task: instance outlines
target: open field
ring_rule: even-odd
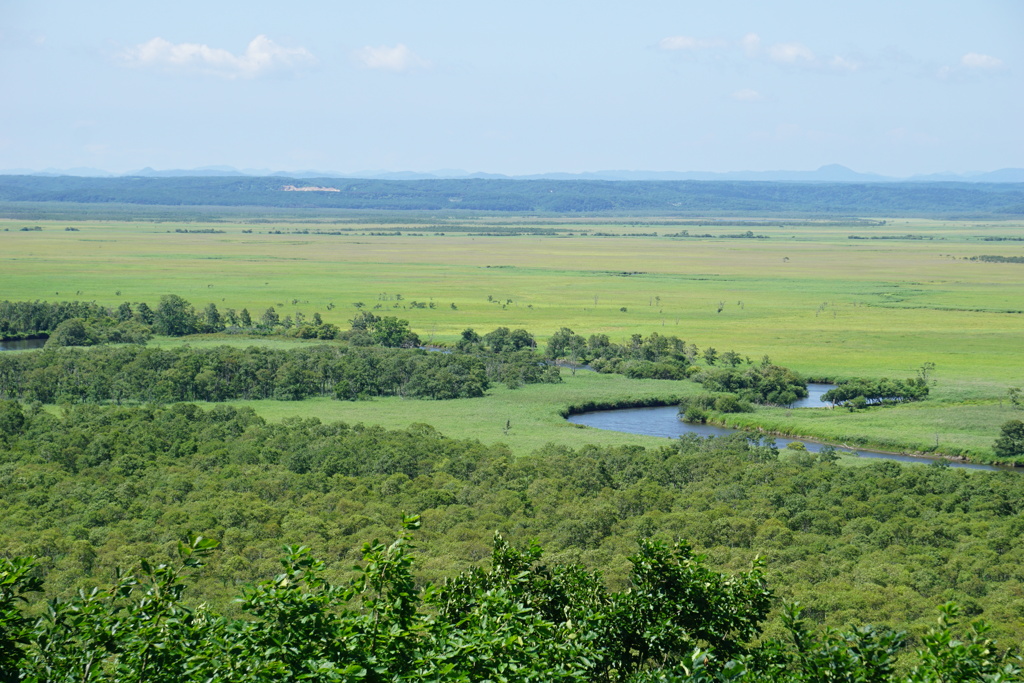
[[[529,329],[541,341],[563,325],[585,335],[604,332],[616,341],[657,332],[759,359],[763,355],[812,377],[879,376],[911,377],[924,362],[936,363],[931,399],[924,405],[847,416],[822,419],[766,414],[774,425],[802,433],[844,436],[850,428],[868,430],[876,441],[920,449],[937,440],[952,452],[977,452],[991,442],[1008,410],[997,405],[1009,386],[1024,385],[1024,264],[971,261],[978,255],[1024,257],[1024,223],[890,220],[883,224],[715,222],[575,219],[553,224],[550,220],[481,218],[425,227],[395,219],[364,224],[281,223],[143,223],[0,221],[0,268],[4,299],[91,300],[110,306],[124,301],[156,303],[162,294],[177,293],[199,308],[212,301],[221,309],[246,307],[255,316],[271,305],[283,316],[320,312],[324,320],[346,328],[358,301],[374,312],[405,318],[426,342],[452,343],[467,326],[483,333],[500,326]],[[479,438],[504,426],[502,400],[489,403],[478,427],[468,427],[464,418],[475,402],[402,404],[408,422],[430,422],[443,431],[450,420],[455,435]],[[392,412],[375,403],[346,406],[349,421],[369,421]],[[551,236],[483,234],[518,224],[554,230]],[[763,239],[669,237],[681,233],[719,235],[742,234],[748,229]],[[337,405],[308,402],[298,409],[303,415],[334,411]],[[529,388],[529,392],[569,392],[568,388]],[[514,395],[513,403],[532,395],[524,389]]]
[[[277,401],[231,401],[231,405],[249,405],[267,420],[278,421],[288,418],[318,418],[324,422],[342,421],[351,424],[378,424],[389,429],[404,429],[415,423],[429,424],[448,437],[474,439],[486,444],[505,443],[516,455],[526,455],[548,444],[577,448],[582,444],[664,446],[667,439],[587,428],[569,423],[558,412],[566,406],[594,402],[610,404],[659,399],[673,404],[675,398],[696,393],[700,386],[686,381],[631,380],[619,375],[601,375],[591,372],[579,372],[574,376],[563,370],[564,384],[528,384],[519,389],[510,390],[501,385],[493,386],[486,397],[433,401],[387,397],[355,402],[316,398],[299,402]]]
[[[1023,223],[951,224],[899,221],[872,228],[757,227],[768,239],[687,239],[624,237],[493,237],[458,234],[407,236],[261,234],[271,229],[298,230],[303,226],[132,224],[78,224],[76,232],[64,231],[65,224],[41,224],[42,231],[20,232],[23,222],[9,220],[0,227],[0,265],[4,299],[85,299],[113,306],[125,300],[155,303],[162,294],[177,293],[200,307],[208,302],[256,313],[275,305],[281,315],[320,312],[326,321],[346,326],[356,302],[407,319],[426,341],[451,342],[467,326],[484,332],[501,325],[526,328],[542,339],[565,324],[581,334],[606,333],[616,340],[653,332],[678,335],[689,342],[758,357],[766,353],[776,361],[817,377],[865,374],[908,376],[925,360],[937,363],[936,379],[966,382],[966,392],[989,397],[1024,373],[1014,359],[1024,332],[1024,264],[963,261],[976,255],[1024,256],[1024,242],[985,242],[979,238],[1024,235]],[[849,240],[849,233],[932,236],[925,240]],[[571,223],[573,230],[649,230],[643,226]],[[174,233],[178,229],[223,229],[221,234]],[[693,232],[731,233],[736,230],[687,226]],[[435,308],[412,308],[413,301],[435,304]],[[679,227],[657,226],[661,232],[678,232]]]

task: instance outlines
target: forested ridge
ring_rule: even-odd
[[[268,177],[85,178],[81,177],[0,176],[0,202],[70,202],[88,204],[124,204],[181,206],[249,206],[327,209],[424,211],[487,211],[511,213],[580,213],[635,212],[709,216],[724,215],[905,216],[1019,217],[1024,214],[1024,185],[1009,183],[879,183],[873,184],[710,181],[600,181],[472,179],[440,180],[297,179]],[[340,191],[283,191],[286,186],[335,188]]]

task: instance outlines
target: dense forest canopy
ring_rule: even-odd
[[[1016,217],[1024,216],[1024,185],[971,183],[879,183],[875,184],[696,181],[602,181],[470,179],[448,180],[374,180],[325,178],[300,180],[270,177],[86,178],[81,177],[1,176],[0,202],[72,202],[86,204],[122,204],[185,206],[241,206],[365,210],[514,212],[519,213],[634,213],[686,215],[738,215]],[[285,187],[327,187],[339,191],[287,191]]]
[[[0,621],[17,638],[2,643],[28,671],[80,667],[92,651],[103,666],[138,672],[154,637],[149,657],[166,656],[163,675],[189,681],[194,672],[220,670],[227,678],[201,680],[280,680],[302,672],[309,680],[464,680],[430,667],[447,661],[476,681],[474,670],[518,661],[522,675],[506,670],[504,680],[630,680],[666,669],[680,677],[666,680],[823,680],[805,676],[811,661],[826,670],[878,665],[873,677],[841,680],[905,680],[906,670],[958,665],[994,674],[1012,661],[986,639],[1019,642],[1022,614],[1021,477],[1006,473],[970,473],[941,467],[903,467],[887,461],[856,468],[839,467],[812,454],[784,454],[741,435],[724,439],[685,438],[660,448],[582,446],[579,449],[549,448],[527,457],[512,457],[504,447],[448,438],[423,424],[396,431],[303,419],[271,425],[249,410],[222,406],[207,411],[185,404],[164,407],[67,407],[60,415],[0,400],[0,545],[11,562],[0,562]],[[993,631],[958,627],[960,650],[934,632],[936,607],[955,599],[964,618],[984,617]],[[424,522],[413,551],[366,541],[393,535],[402,511],[419,511]],[[277,676],[230,679],[227,660],[272,664]],[[200,550],[210,565],[187,579],[188,593],[179,580],[177,550],[186,561]],[[142,568],[115,579],[111,587],[76,597],[75,587],[110,584],[114,568]],[[847,631],[845,636],[818,632],[814,623],[844,627],[869,621],[880,626]],[[913,665],[904,662],[904,676],[895,676],[902,645],[919,650]],[[179,544],[191,532],[219,540],[219,550],[196,540]],[[803,604],[802,616],[778,610],[795,599]],[[495,528],[516,548],[500,542],[491,550]],[[440,592],[421,592],[427,580],[445,587]],[[530,538],[550,550],[546,559],[531,547]],[[706,678],[684,677],[706,663]],[[280,569],[281,543],[293,545]],[[946,607],[946,627],[958,620]]]

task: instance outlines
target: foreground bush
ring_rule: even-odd
[[[623,592],[608,592],[598,576],[575,566],[546,566],[536,544],[517,552],[496,535],[490,569],[473,569],[436,586],[418,587],[414,580],[411,535],[407,531],[387,547],[376,540],[363,546],[363,562],[349,581],[334,585],[322,577],[324,566],[304,547],[287,547],[282,573],[247,590],[239,600],[247,616],[227,619],[204,606],[188,607],[182,574],[198,568],[219,543],[195,535],[180,544],[178,566],[141,562],[136,573],[119,574],[107,589],[82,590],[72,599],[51,601],[40,618],[26,617],[17,607],[40,589],[28,557],[0,561],[0,681],[232,681],[688,681],[1021,681],[1020,660],[1000,651],[985,636],[985,624],[973,623],[964,637],[956,637],[957,609],[944,605],[939,626],[926,636],[907,675],[897,674],[896,658],[903,644],[903,633],[866,627],[843,631],[812,632],[793,605],[781,617],[790,639],[753,645],[773,599],[757,560],[752,570],[732,578],[712,571],[684,544],[642,543],[632,562],[631,586]],[[407,517],[406,530],[418,528],[418,517]]]

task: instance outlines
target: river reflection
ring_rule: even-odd
[[[735,429],[709,425],[689,424],[678,419],[678,408],[674,406],[639,408],[593,411],[568,417],[570,422],[600,429],[659,437],[677,438],[685,434],[696,434],[703,437],[712,436],[723,436],[735,433]],[[937,458],[910,456],[837,446],[838,450],[855,454],[860,457],[884,459],[908,463],[925,464],[937,462],[959,468],[999,471],[1016,469],[952,461]],[[775,443],[781,448],[794,441],[803,443],[809,452],[818,452],[826,445],[806,440],[775,437]]]
[[[26,350],[43,348],[47,340],[45,339],[25,339],[21,340],[0,341],[0,351],[5,351]]]
[[[821,402],[821,396],[828,391],[836,387],[836,384],[820,383],[807,383],[808,397],[800,400],[790,405],[791,408],[815,408],[828,407],[832,404]]]

